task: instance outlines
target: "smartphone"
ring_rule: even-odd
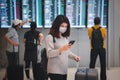
[[[73,45],[75,41],[76,40],[72,40],[68,43],[71,45]]]

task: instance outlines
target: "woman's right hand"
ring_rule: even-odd
[[[71,46],[70,44],[66,44],[60,48],[59,49],[60,54],[64,51],[68,50],[72,47]]]

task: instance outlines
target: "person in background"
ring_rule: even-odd
[[[30,26],[30,30],[26,32],[25,32],[24,36],[25,50],[24,58],[25,62],[25,71],[27,79],[27,80],[31,80],[29,73],[30,74],[29,72],[30,70],[30,64],[32,61],[32,67],[34,80],[37,80],[36,66],[37,62],[37,46],[40,45],[41,46],[42,45],[43,35],[42,33],[36,30],[37,26],[36,22],[31,22]],[[36,42],[39,41],[39,44]]]
[[[97,57],[99,54],[101,69],[100,76],[101,80],[106,80],[106,56],[105,43],[106,33],[106,29],[100,26],[100,18],[99,17],[95,17],[94,20],[94,26],[90,28],[88,28],[88,34],[91,44],[90,60],[90,64],[89,67],[91,68],[95,68],[95,65]]]
[[[68,61],[68,57],[77,61],[81,60],[79,59],[81,58],[70,51],[72,50],[70,50],[72,46],[73,45],[69,44],[69,42],[68,38],[70,35],[70,25],[69,21],[67,17],[63,15],[58,15],[55,20],[54,19],[51,29],[50,27],[50,31],[48,35],[47,35],[45,40],[46,44],[47,56],[48,58],[47,71],[51,80],[67,80],[67,75]],[[53,38],[54,36],[55,41],[54,43]]]
[[[18,19],[14,19],[16,20],[13,20],[12,27],[8,29],[8,31],[5,35],[5,40],[6,40],[8,44],[7,43],[7,48],[6,53],[8,61],[8,66],[11,65],[15,65],[19,63],[18,60],[19,62],[18,58],[19,59],[18,49],[19,43],[19,38],[17,30],[26,23],[32,20],[30,19],[23,21]],[[3,79],[3,80],[7,80],[7,72],[6,70],[4,78]]]

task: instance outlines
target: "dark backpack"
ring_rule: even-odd
[[[43,68],[47,70],[47,64],[48,60],[47,57],[46,48],[42,48],[44,49],[41,49],[41,66],[43,66]],[[53,37],[53,43],[55,43],[55,37]]]
[[[102,35],[100,29],[102,27],[100,27],[97,29],[96,29],[93,27],[92,26],[93,31],[92,32],[92,37],[91,42],[93,49],[98,49],[103,48],[103,40]]]
[[[48,77],[47,72],[47,66],[48,60],[47,55],[46,48],[42,48],[44,49],[41,49],[41,66],[43,70],[43,73],[46,75],[43,75],[47,78]],[[53,41],[55,44],[55,38],[53,36]]]
[[[47,64],[48,60],[47,57],[46,48],[42,48],[44,49],[41,49],[41,65],[45,71],[46,69],[47,71]]]

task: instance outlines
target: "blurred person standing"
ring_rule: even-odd
[[[37,26],[36,22],[31,22],[30,26],[30,30],[26,32],[25,32],[24,36],[24,40],[23,40],[25,44],[25,51],[24,55],[25,65],[25,72],[27,79],[27,80],[31,80],[30,75],[29,71],[30,73],[30,64],[32,61],[32,67],[34,80],[37,80],[38,76],[36,71],[37,59],[37,55],[38,57],[37,52],[37,48],[39,44],[41,46],[42,45],[43,35],[42,33],[36,30]]]
[[[17,65],[19,62],[18,58],[19,59],[18,45],[19,47],[19,36],[17,30],[26,23],[32,20],[30,19],[23,21],[18,19],[14,19],[16,20],[13,20],[12,27],[8,29],[8,31],[5,35],[5,39],[7,42],[7,48],[6,53],[8,61],[8,66]],[[7,72],[6,72],[4,77],[3,80],[7,80]]]
[[[95,64],[96,62],[97,56],[99,56],[100,62],[101,71],[100,72],[100,76],[101,80],[106,80],[106,51],[105,47],[106,49],[105,45],[106,31],[106,29],[100,26],[100,18],[99,17],[95,17],[94,20],[94,26],[90,28],[88,28],[88,34],[91,44],[90,60],[90,64],[89,67],[91,68],[95,68]]]

